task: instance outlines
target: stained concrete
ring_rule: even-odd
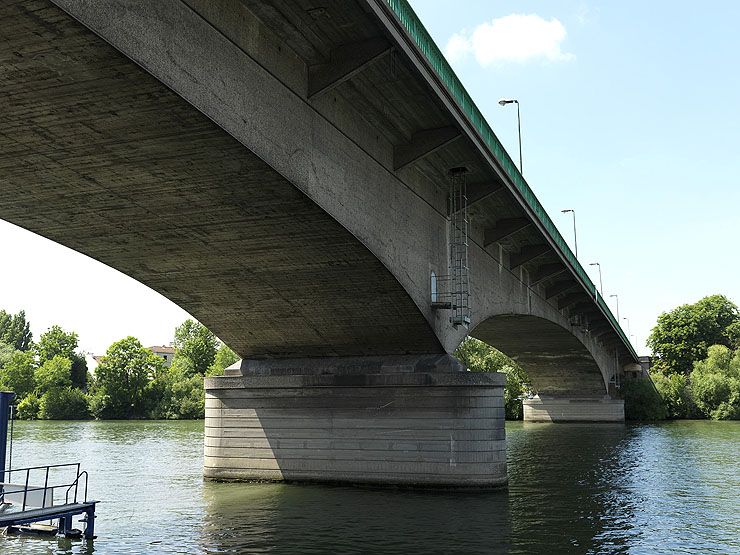
[[[410,372],[406,373],[356,373],[328,375],[249,375],[206,379],[206,404],[204,472],[207,479],[230,480],[310,481],[434,487],[492,487],[507,483],[503,396],[504,375],[461,372]]]
[[[148,3],[130,1],[18,0],[1,3],[0,56],[4,110],[0,111],[0,216],[98,259],[142,281],[188,310],[243,356],[252,360],[451,353],[468,331],[520,360],[540,393],[595,395],[633,356],[568,267],[556,275],[550,269],[563,261],[537,222],[488,245],[485,232],[505,220],[532,218],[503,174],[437,88],[430,86],[418,54],[378,13],[376,1],[333,3],[321,19],[294,2],[170,0]],[[483,192],[473,211],[470,246],[472,329],[451,326],[448,313],[431,307],[430,274],[447,272],[447,169],[463,165],[470,169],[470,182]],[[309,98],[311,67],[332,62],[332,53],[355,40],[390,40],[394,51],[323,93]],[[458,126],[462,136],[396,171],[393,154],[426,130]],[[575,291],[584,293],[584,302],[560,308],[558,300]],[[550,245],[540,256],[520,262],[527,248]]]
[[[530,422],[624,422],[625,418],[624,409],[624,401],[620,399],[613,399],[606,396],[599,398],[586,398],[582,397],[570,398],[561,396],[556,398],[539,396],[523,400],[524,420]]]

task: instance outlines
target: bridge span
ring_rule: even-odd
[[[280,479],[474,486],[501,484],[506,478],[502,375],[469,373],[450,355],[467,334],[478,338],[516,359],[528,372],[538,396],[525,402],[525,420],[621,420],[625,417],[617,388],[625,369],[637,363],[636,353],[598,291],[405,0],[331,0],[320,7],[289,0],[3,0],[0,59],[0,217],[97,259],[146,284],[190,312],[243,357],[241,369],[207,381],[205,476],[217,479]]]

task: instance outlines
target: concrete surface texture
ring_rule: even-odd
[[[336,1],[318,9],[285,0],[163,0],[151,3],[126,0],[13,0],[0,3],[3,110],[0,114],[0,217],[103,261],[150,286],[190,312],[245,358],[256,360],[320,357],[449,355],[468,332],[520,360],[542,395],[601,396],[624,365],[634,363],[634,354],[553,243],[464,118],[430,79],[424,60],[381,0]],[[448,311],[432,309],[430,275],[448,273],[448,171],[461,165],[468,168],[468,204],[472,219],[469,253],[472,317],[470,329],[451,325]]]
[[[562,397],[552,398],[536,396],[532,398],[523,400],[524,420],[531,422],[624,422],[624,401],[620,399],[613,399],[606,396],[599,398],[572,398]]]
[[[506,483],[506,459],[503,400],[504,375],[461,372],[368,373],[301,375],[248,375],[241,377],[207,378],[204,473],[206,478],[218,480],[289,480],[436,487],[494,487]]]

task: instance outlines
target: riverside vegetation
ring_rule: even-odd
[[[203,325],[193,320],[187,320],[176,328],[174,336],[175,355],[170,367],[133,337],[124,338],[110,346],[93,376],[88,370],[85,359],[78,351],[78,335],[54,325],[34,342],[23,311],[13,315],[0,310],[0,389],[16,391],[17,416],[24,419],[123,419],[140,418],[173,419],[202,418],[204,414],[203,376],[219,375],[239,357]],[[655,356],[650,378],[626,381],[622,385],[626,417],[633,420],[680,419],[740,419],[740,312],[735,304],[722,295],[713,295],[661,314],[647,341]],[[505,415],[508,420],[522,420],[522,398],[533,393],[527,374],[514,360],[477,339],[467,337],[454,353],[472,372],[504,372],[507,378],[504,391]]]
[[[686,304],[660,315],[647,341],[655,357],[650,378],[624,381],[621,388],[625,401],[625,416],[630,420],[692,419],[740,420],[740,312],[735,304],[722,295],[711,295],[693,304]],[[532,393],[529,379],[525,371],[507,356],[482,342],[468,337],[454,354],[473,371],[498,371],[506,374],[507,380],[504,393],[506,418],[511,420],[522,419],[522,396]]]
[[[15,315],[0,310],[0,389],[16,392],[16,415],[22,419],[68,420],[89,418],[110,419],[153,418],[160,419],[204,418],[204,376],[219,375],[239,357],[211,332],[195,320],[187,320],[176,328],[174,336],[175,355],[169,368],[165,367],[164,360],[145,347],[134,336],[121,339],[110,346],[93,375],[88,370],[85,358],[78,350],[78,335],[54,325],[34,342],[23,310]]]

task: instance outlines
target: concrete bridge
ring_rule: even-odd
[[[1,0],[0,5],[0,217],[88,255],[139,280],[190,312],[245,358],[239,371],[207,380],[205,476],[220,479],[281,479],[475,486],[500,484],[506,479],[501,375],[467,373],[450,354],[468,333],[503,351],[524,366],[538,395],[525,403],[525,420],[623,420],[623,406],[614,385],[638,358],[618,322],[405,0],[332,0],[318,5],[288,0]]]

